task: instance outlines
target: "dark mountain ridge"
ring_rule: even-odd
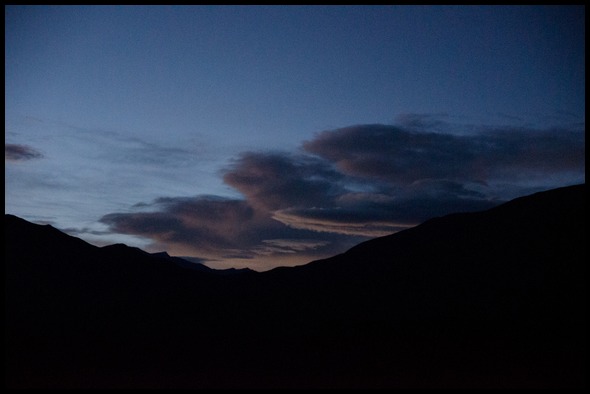
[[[122,245],[97,248],[48,226],[35,225],[10,215],[5,215],[6,329],[7,386],[12,387],[146,387],[177,388],[292,387],[381,388],[452,387],[585,387],[586,304],[585,299],[585,184],[530,195],[482,212],[450,215],[434,219],[412,229],[362,243],[342,254],[295,268],[281,268],[262,273],[244,272],[237,275],[220,275],[214,270],[188,270],[167,254],[151,254]]]

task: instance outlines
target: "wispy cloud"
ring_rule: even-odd
[[[43,156],[40,152],[35,149],[31,147],[26,145],[12,144],[5,144],[5,161],[9,161],[13,162],[24,161],[42,158]]]
[[[156,133],[131,135],[123,130],[107,130],[46,119],[18,118],[9,123],[12,134],[6,145],[6,209],[16,214],[33,216],[32,212],[53,212],[60,217],[57,221],[62,228],[84,227],[95,228],[89,224],[109,212],[125,211],[128,207],[142,199],[150,200],[162,195],[162,190],[171,196],[186,195],[197,187],[214,191],[223,187],[222,182],[213,174],[222,163],[208,160],[206,141],[201,141],[198,136],[174,141],[161,137]],[[81,230],[86,239],[94,239],[100,235]],[[8,165],[10,160],[23,162],[28,165]],[[136,241],[136,245],[144,245],[144,241]],[[130,238],[115,236],[114,240]],[[78,223],[69,219],[77,216]],[[27,145],[14,145],[26,141]],[[43,155],[36,150],[41,147]]]
[[[316,250],[329,244],[329,241],[319,241],[316,239],[271,239],[269,240],[263,240],[261,245],[254,248],[254,253],[261,255],[290,254],[298,253]]]
[[[415,182],[402,189],[397,189],[383,187],[380,193],[354,192],[342,194],[329,205],[321,207],[288,208],[274,212],[273,218],[295,228],[303,228],[318,231],[370,237],[375,237],[393,233],[416,225],[430,218],[458,211],[474,211],[486,209],[496,205],[499,201],[459,183],[445,180],[425,180]]]

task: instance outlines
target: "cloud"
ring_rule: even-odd
[[[426,179],[447,179],[474,182],[488,182],[492,180],[514,180],[526,177],[544,177],[547,173],[566,172],[583,173],[585,157],[584,133],[565,129],[552,129],[544,130],[520,128],[482,128],[475,134],[461,135],[428,131],[417,131],[389,125],[360,125],[320,133],[314,139],[303,144],[305,150],[336,164],[337,168],[344,174],[381,181],[393,185],[407,185]]]
[[[416,182],[402,190],[378,193],[353,192],[341,195],[332,206],[324,207],[290,208],[274,212],[273,218],[295,228],[303,228],[318,231],[372,237],[387,235],[416,225],[428,219],[454,212],[483,210],[495,206],[498,202],[484,194],[459,183],[445,180],[426,180]]]
[[[150,203],[136,203],[134,212],[108,214],[100,220],[114,232],[142,236],[153,240],[153,248],[170,250],[175,254],[206,259],[214,266],[246,266],[262,270],[276,266],[300,264],[340,252],[365,239],[393,233],[416,225],[430,218],[452,213],[485,210],[513,197],[568,184],[584,182],[585,173],[584,131],[562,128],[545,129],[494,127],[478,127],[465,134],[464,130],[448,131],[452,126],[432,117],[408,116],[400,125],[360,125],[323,132],[303,144],[300,152],[244,152],[223,171],[223,182],[239,191],[244,197],[233,199],[209,196],[159,198]]]
[[[190,198],[160,198],[149,204],[142,204],[142,208],[148,207],[153,210],[147,212],[113,213],[103,216],[100,221],[109,226],[111,231],[124,234],[143,236],[154,241],[150,249],[157,250],[165,249],[176,255],[199,257],[213,263],[221,260],[248,261],[247,265],[251,266],[250,260],[264,256],[271,257],[277,255],[300,253],[297,260],[291,262],[301,264],[309,261],[319,252],[321,256],[328,251],[336,251],[339,246],[337,238],[328,236],[320,239],[311,231],[291,228],[271,218],[269,212],[255,209],[245,200],[229,199],[212,196],[197,196]],[[281,265],[278,261],[270,261],[264,268]]]
[[[213,199],[205,197],[194,198],[161,198],[148,205],[156,211],[129,213],[115,213],[104,216],[100,221],[110,226],[113,231],[128,234],[146,236],[162,243],[185,244],[205,253],[221,249],[235,249],[247,242],[249,237],[262,227],[264,221],[254,216],[254,210],[243,200]],[[245,226],[253,232],[242,231]]]
[[[320,133],[315,139],[302,144],[305,150],[336,164],[339,170],[349,175],[394,183],[409,184],[416,180],[427,178],[444,178],[452,174],[460,174],[466,171],[464,164],[474,157],[475,152],[470,151],[468,143],[456,136],[428,132],[422,133],[408,131],[395,126],[379,125],[361,125]]]
[[[15,162],[19,161],[23,161],[41,158],[44,156],[32,147],[26,145],[10,144],[5,144],[5,160]]]
[[[287,254],[293,254],[317,249],[325,246],[330,243],[327,241],[319,241],[316,239],[271,239],[262,241],[263,245],[259,246],[254,249],[254,252],[259,255]]]
[[[263,153],[248,152],[242,154],[225,174],[223,178],[225,183],[239,190],[254,205],[263,209],[271,211],[284,208],[314,206],[330,204],[332,199],[343,191],[339,182],[343,177],[337,172],[324,160],[302,155],[294,155],[287,153]]]
[[[369,219],[365,221],[359,220],[363,213],[351,210],[344,210],[338,207],[333,209],[325,208],[319,208],[299,209],[293,208],[277,211],[273,216],[273,218],[293,228],[310,230],[321,232],[333,233],[366,237],[377,237],[389,234],[411,227],[418,223],[414,223],[410,225],[401,223],[389,222],[383,219],[373,220]]]
[[[401,128],[412,131],[420,131],[427,130],[435,132],[449,132],[456,131],[456,127],[448,127],[450,126],[448,122],[449,115],[443,113],[431,114],[401,113],[396,118],[396,125]]]

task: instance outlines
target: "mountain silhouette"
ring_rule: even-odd
[[[337,256],[292,268],[279,268],[261,273],[248,270],[217,271],[191,263],[164,253],[152,254],[120,244],[98,248],[47,225],[36,225],[11,215],[5,215],[5,299],[6,385],[13,388],[577,388],[585,387],[586,322],[585,263],[585,184],[556,189],[519,198],[486,211],[447,215],[392,235],[367,241]]]

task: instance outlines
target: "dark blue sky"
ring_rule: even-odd
[[[49,223],[98,245],[119,242],[206,260],[210,266],[250,266],[257,269],[302,263],[342,251],[361,240],[406,228],[430,217],[458,210],[482,209],[526,193],[585,181],[585,8],[581,6],[272,6],[149,6],[5,6],[5,211],[36,222]]]

